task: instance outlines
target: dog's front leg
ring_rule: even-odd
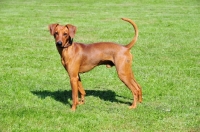
[[[74,111],[75,111],[78,104],[79,104],[78,99],[79,83],[80,77],[79,79],[78,71],[79,67],[77,65],[73,65],[72,61],[68,61],[67,59],[61,58],[61,61],[64,67],[68,73],[70,80],[71,87],[72,91],[72,108],[70,108]],[[84,94],[85,90],[84,92],[84,89],[82,93]]]
[[[72,104],[72,108],[71,108],[74,112],[76,109],[77,104],[78,106],[78,74],[76,77],[72,76],[71,78],[70,76],[70,82],[72,90],[72,99],[73,103]]]
[[[78,85],[78,89],[81,95],[81,100],[80,98],[79,104],[84,104],[85,100],[84,98],[86,94],[84,88],[83,88],[80,76],[79,74]]]

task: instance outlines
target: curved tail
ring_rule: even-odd
[[[133,47],[137,40],[138,36],[138,29],[136,24],[130,19],[126,18],[122,18],[122,20],[129,22],[131,25],[132,23],[132,27],[133,26],[135,31],[135,35],[133,39],[129,44],[124,47],[127,47],[129,49],[131,49]]]

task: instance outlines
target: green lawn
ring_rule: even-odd
[[[159,132],[163,131],[172,132],[196,132],[200,131],[200,32],[200,2],[197,0],[176,0],[161,1],[142,0],[138,1],[128,0],[118,0],[114,1],[103,0],[95,2],[91,0],[81,0],[77,2],[73,2],[68,0],[45,0],[41,1],[11,0],[0,0],[0,40],[1,44],[0,49],[0,131],[4,132],[17,131],[56,131],[79,132]],[[55,46],[54,41],[48,30],[48,24],[55,23],[65,24],[69,23],[75,25],[78,29],[75,38],[77,42],[89,43],[101,41],[108,41],[115,42],[126,45],[131,41],[133,34],[133,29],[131,25],[121,20],[120,17],[126,17],[135,21],[139,29],[139,38],[136,45],[130,50],[134,56],[133,69],[136,78],[143,88],[143,103],[139,104],[137,109],[131,110],[127,108],[132,103],[132,95],[130,92],[118,78],[115,68],[108,69],[104,66],[100,66],[89,72],[81,75],[82,81],[87,94],[85,104],[78,107],[75,113],[70,110],[72,102],[71,97],[71,90],[68,76],[60,62],[60,58]]]

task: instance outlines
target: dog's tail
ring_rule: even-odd
[[[132,23],[132,27],[133,26],[135,31],[135,35],[133,39],[129,44],[124,47],[127,47],[129,49],[131,49],[133,47],[137,40],[138,36],[138,29],[136,24],[130,19],[126,18],[122,18],[122,20],[129,22],[131,25]]]

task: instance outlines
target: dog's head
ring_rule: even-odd
[[[70,24],[68,24],[64,26],[57,24],[50,24],[49,27],[50,34],[54,36],[55,40],[56,46],[64,48],[70,47],[68,46],[72,45],[74,36],[75,36],[76,31],[76,27]]]

